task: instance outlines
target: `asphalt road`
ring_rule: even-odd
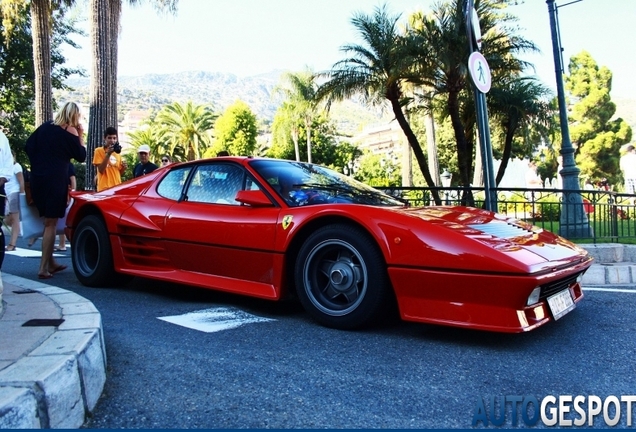
[[[546,396],[583,395],[589,403],[590,395],[598,395],[604,403],[609,396],[636,395],[636,363],[634,356],[636,292],[589,291],[576,309],[560,320],[528,334],[512,335],[487,333],[390,320],[365,331],[336,331],[315,324],[296,302],[276,303],[136,278],[124,287],[93,289],[79,285],[70,268],[48,281],[90,299],[102,314],[108,359],[108,375],[104,393],[86,428],[470,428],[481,401],[484,405],[488,421],[499,412],[491,399],[514,395],[541,400]],[[203,332],[157,318],[217,308],[271,319],[213,332]],[[7,254],[2,272],[36,280],[39,258]],[[504,427],[513,427],[511,405],[507,403]],[[619,425],[626,426],[626,409],[623,403]],[[594,426],[605,426],[602,413],[595,417]],[[70,267],[70,251],[59,258]],[[564,418],[578,418],[572,406]],[[610,403],[608,416],[616,415]]]

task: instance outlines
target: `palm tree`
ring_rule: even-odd
[[[414,80],[412,64],[414,60],[407,40],[398,30],[399,15],[390,16],[385,6],[375,8],[375,12],[371,17],[359,12],[350,20],[364,41],[364,45],[346,45],[341,49],[351,56],[336,63],[326,75],[328,79],[318,90],[317,99],[326,99],[328,106],[335,100],[343,100],[360,93],[369,103],[379,104],[388,100],[395,118],[402,129],[413,151],[419,166],[428,185],[433,188],[435,184],[432,178],[422,149],[419,142],[406,118],[403,108],[407,103],[403,90],[405,83]],[[436,204],[442,204],[439,195],[436,190],[431,191]]]
[[[157,115],[155,121],[159,128],[158,134],[168,149],[170,154],[182,151],[185,155],[187,160],[192,160],[199,159],[210,144],[210,138],[217,115],[213,112],[211,108],[203,105],[194,105],[192,101],[188,101],[185,105],[175,102],[164,107]]]
[[[69,7],[73,4],[74,0],[1,0],[0,5],[4,26],[5,37],[9,38],[16,22],[20,17],[20,11],[30,5],[33,48],[34,75],[35,81],[35,98],[36,126],[53,119],[52,87],[51,37],[52,31],[51,26],[52,10],[65,6]]]
[[[155,160],[157,157],[167,153],[162,147],[157,132],[157,130],[150,125],[128,133],[128,138],[129,136],[131,146],[136,149],[142,145],[148,145],[150,148],[150,160]]]
[[[411,19],[413,29],[410,33],[418,63],[420,84],[433,90],[434,95],[443,97],[445,101],[445,110],[451,121],[456,140],[460,180],[465,187],[469,186],[472,176],[474,116],[472,90],[469,82],[467,67],[469,52],[466,30],[463,0],[452,0],[448,2],[435,4],[431,14],[416,13]],[[500,11],[504,6],[499,0],[483,0],[475,2],[483,37],[482,53],[487,59],[493,75],[503,76],[518,74],[530,64],[517,58],[516,54],[525,51],[537,51],[536,46],[523,38],[513,35],[511,30],[506,25],[517,19]],[[467,199],[471,202],[470,191],[466,188]]]
[[[286,107],[296,113],[291,114],[290,118],[299,117],[304,123],[306,135],[306,141],[308,158],[308,162],[312,163],[311,140],[311,127],[316,114],[318,102],[316,95],[318,86],[315,81],[316,75],[310,70],[297,73],[286,73],[283,78],[286,84],[275,89],[275,92],[280,93],[286,98]],[[291,127],[292,139],[294,139],[293,134],[299,132],[297,127]],[[297,147],[298,136],[294,142]],[[299,152],[297,151],[296,156],[299,161]]]
[[[290,136],[294,145],[295,155],[296,161],[300,161],[299,137],[300,133],[300,129],[299,125],[301,120],[298,110],[297,111],[291,102],[285,100],[279,108],[278,112],[281,116],[279,118],[283,119],[288,127]]]
[[[509,160],[512,154],[513,146],[513,141],[518,132],[523,129],[527,130],[532,124],[537,124],[544,129],[548,129],[554,112],[550,107],[550,103],[544,98],[550,94],[549,89],[532,78],[525,77],[521,78],[514,77],[498,81],[497,85],[490,90],[490,102],[493,119],[497,120],[503,132],[504,138],[502,157],[502,161],[499,167],[496,178],[496,184],[499,184],[504,175]]]
[[[90,0],[91,39],[93,58],[93,68],[91,78],[91,93],[89,98],[90,108],[90,118],[88,130],[87,153],[91,156],[97,146],[101,145],[102,134],[106,127],[117,125],[117,72],[118,38],[122,5],[122,0]],[[158,11],[164,11],[175,12],[178,0],[150,0]],[[87,177],[90,183],[94,176],[94,168],[93,164],[87,164]],[[143,0],[129,0],[130,4],[136,4]],[[91,182],[87,187],[92,188]]]

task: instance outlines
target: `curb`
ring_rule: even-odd
[[[610,244],[580,244],[580,246],[588,251],[590,255],[595,258],[595,262],[584,275],[582,281],[582,285],[632,285],[636,284],[636,245]]]
[[[106,379],[106,354],[100,313],[90,301],[70,291],[3,273],[2,278],[5,285],[36,291],[48,297],[60,311],[60,317],[65,320],[41,344],[0,371],[0,429],[45,428],[79,428],[84,424],[86,417],[95,407],[104,387]]]

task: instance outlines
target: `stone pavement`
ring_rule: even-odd
[[[585,274],[582,281],[582,286],[596,286],[600,285],[623,286],[636,286],[636,245],[604,244],[585,244],[581,245],[595,258],[595,263]]]
[[[90,301],[70,291],[3,273],[0,282],[0,429],[35,428],[80,428],[88,415],[95,407],[104,387],[106,376],[106,354],[100,313]],[[583,245],[597,260],[584,276],[582,284],[586,287],[611,285],[636,289],[636,245],[592,244]]]
[[[4,303],[4,309],[0,311],[0,429],[47,428],[78,428],[82,426],[88,413],[93,410],[102,392],[106,378],[106,354],[100,313],[90,301],[70,291],[6,274],[1,274],[0,303]]]

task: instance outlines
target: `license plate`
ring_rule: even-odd
[[[569,288],[551,296],[547,299],[550,309],[555,320],[557,320],[575,308],[575,302],[574,304]]]

